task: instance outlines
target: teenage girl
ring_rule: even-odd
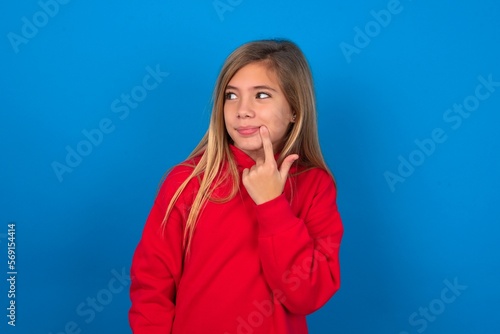
[[[340,287],[339,250],[343,229],[336,203],[336,186],[320,150],[317,131],[315,101],[311,72],[303,53],[294,43],[284,40],[266,40],[248,43],[238,48],[226,59],[215,86],[210,124],[207,133],[185,162],[174,167],[163,182],[150,213],[132,261],[130,294],[132,305],[129,314],[130,324],[134,334],[210,334],[307,333],[306,316],[323,306]]]

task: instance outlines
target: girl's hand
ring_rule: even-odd
[[[264,158],[259,158],[254,166],[249,169],[247,168],[243,170],[242,178],[243,184],[251,197],[257,205],[267,202],[279,196],[283,191],[284,187],[290,168],[295,160],[299,158],[297,154],[292,154],[286,157],[283,162],[280,169],[278,170],[276,161],[274,157],[273,146],[270,137],[269,131],[265,126],[261,126],[259,130],[262,141],[264,153]]]

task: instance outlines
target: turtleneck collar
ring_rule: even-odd
[[[235,159],[235,161],[238,167],[242,167],[242,169],[247,168],[249,168],[255,165],[255,161],[246,153],[237,147],[232,144],[229,145]],[[278,153],[274,155],[274,159],[278,159],[279,155],[279,153]]]
[[[240,149],[232,144],[229,144],[230,148],[236,163],[238,167],[247,168],[249,168],[256,164],[255,163],[255,162],[250,156]]]

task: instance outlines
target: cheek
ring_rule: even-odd
[[[290,123],[288,119],[289,118],[281,117],[277,117],[273,119],[271,119],[268,127],[271,133],[271,138],[274,142],[279,141],[284,137],[287,132]]]
[[[225,107],[223,112],[224,122],[226,126],[226,128],[229,128],[229,126],[228,126],[231,122],[229,115],[229,112]]]
[[[286,129],[290,123],[291,118],[291,114],[292,113],[287,110],[278,110],[280,111],[276,111],[270,119],[270,120],[275,127],[281,129]]]

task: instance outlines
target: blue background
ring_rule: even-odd
[[[473,100],[481,77],[500,82],[500,4],[493,0],[463,1],[401,0],[398,6],[394,1],[218,1],[228,7],[217,10],[213,1],[70,1],[48,16],[37,1],[7,2],[0,14],[0,94],[1,196],[0,209],[0,319],[1,333],[130,333],[127,319],[129,278],[115,279],[127,270],[163,173],[187,156],[207,128],[213,84],[225,57],[240,44],[257,38],[288,37],[299,44],[311,63],[317,91],[320,138],[324,154],[338,181],[338,200],[346,231],[341,252],[342,288],[326,306],[309,317],[310,333],[499,333],[500,272],[499,245],[500,87],[478,88],[487,98]],[[7,241],[7,223],[17,223],[17,327],[7,326]],[[144,76],[157,67],[168,74],[126,115],[110,106],[124,94],[140,93]],[[66,164],[67,147],[76,150],[78,145],[87,153],[73,169],[57,176],[53,163]],[[446,121],[447,109],[462,103],[478,101],[469,117]],[[83,131],[96,129],[107,118],[112,128],[89,148]],[[11,42],[14,34],[22,38],[24,25],[36,21],[38,32],[24,30],[28,38],[21,43]],[[429,144],[432,131],[440,128],[445,142]],[[374,18],[389,7],[395,12],[380,25]],[[386,178],[387,172],[398,174],[398,167],[405,176],[391,185]],[[428,143],[427,153],[419,153],[416,139]],[[408,171],[398,165],[410,159],[417,165]],[[358,49],[350,55],[342,50],[347,44]],[[454,295],[446,283],[460,285]],[[98,311],[92,311],[91,300],[97,298]],[[430,307],[427,318],[418,312]]]

